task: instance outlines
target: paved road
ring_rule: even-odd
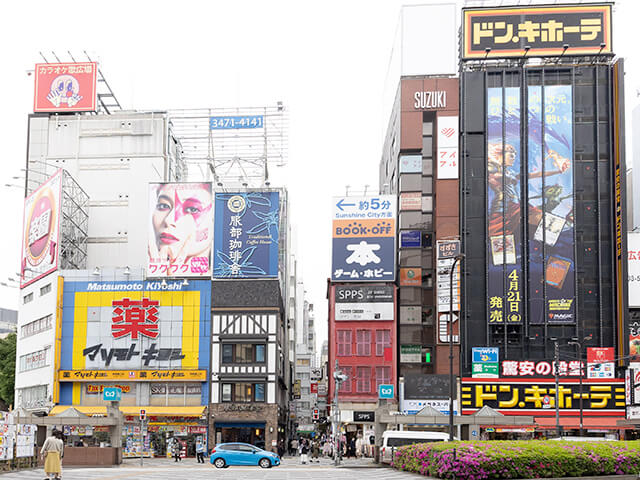
[[[356,478],[360,480],[406,480],[424,478],[418,475],[401,472],[385,467],[375,468],[336,468],[327,463],[307,465],[300,465],[294,460],[286,458],[281,466],[263,470],[258,467],[230,467],[226,469],[217,469],[209,464],[199,465],[191,459],[177,465],[172,462],[154,460],[146,462],[144,468],[131,465],[129,460],[124,466],[109,468],[66,468],[63,473],[63,480],[177,480],[181,479],[196,480],[212,479],[237,480],[312,480],[352,480]],[[44,476],[42,469],[0,474],[0,480],[42,480]]]

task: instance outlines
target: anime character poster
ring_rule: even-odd
[[[150,219],[149,223],[147,273],[148,277],[210,277],[212,272],[211,265],[211,254],[213,238],[213,201],[211,183],[156,183],[150,184],[149,197],[149,205]]]
[[[546,323],[569,323],[575,321],[575,282],[573,176],[572,95],[571,86],[567,85],[528,86],[528,195],[529,257],[529,299],[530,303],[529,322],[535,324]]]
[[[488,204],[488,291],[489,299],[488,322],[494,324],[508,323],[515,324],[522,323],[522,266],[521,189],[521,151],[520,132],[521,126],[520,103],[520,89],[510,88],[488,88],[488,91],[487,192]]]

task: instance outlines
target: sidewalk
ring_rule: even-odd
[[[174,466],[183,468],[210,466],[211,466],[208,455],[205,459],[205,464],[198,464],[195,458],[185,458],[179,462],[175,462],[175,459],[162,457],[152,458],[144,458],[144,467],[167,467]],[[304,465],[300,464],[300,456],[289,456],[287,455],[281,458],[281,465],[289,467],[294,467],[298,466],[306,468],[321,467],[331,467],[335,465],[333,459],[320,457],[319,462],[310,462]],[[343,458],[338,468],[379,468],[384,466],[375,463],[372,458]],[[140,467],[140,458],[127,458],[123,460],[122,467]]]

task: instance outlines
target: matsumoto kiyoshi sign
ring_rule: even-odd
[[[192,280],[187,286],[179,282],[168,282],[166,290],[142,288],[155,286],[155,282],[65,282],[62,310],[62,325],[60,371],[70,373],[65,379],[136,380],[138,372],[148,372],[159,368],[165,371],[206,371],[209,364],[209,337],[208,328],[211,305],[211,292],[210,281]],[[111,371],[129,372],[130,375],[80,375]]]

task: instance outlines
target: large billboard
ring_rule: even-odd
[[[529,323],[572,323],[576,321],[575,312],[574,195],[573,172],[573,123],[572,90],[570,85],[528,86],[528,154],[527,177],[529,244]]]
[[[83,63],[58,63],[36,64],[35,73],[34,112],[70,112],[95,111],[97,94],[97,62],[85,62]]]
[[[335,288],[335,321],[374,321],[378,320],[393,321],[395,317],[394,298],[393,286],[382,285],[378,286],[343,286],[337,285]]]
[[[24,212],[21,269],[21,288],[57,269],[58,263],[60,219],[61,214],[62,182],[63,171],[59,171],[25,199]]]
[[[160,281],[96,282],[65,282],[62,307],[61,347],[59,380],[65,383],[61,386],[61,403],[73,404],[71,396],[79,393],[79,388],[65,382],[82,382],[100,380],[137,381],[165,380],[169,381],[192,380],[205,381],[209,362],[211,291],[211,281],[191,280],[187,286],[181,280],[172,280],[163,285]]]
[[[380,281],[391,282],[395,281],[395,245],[397,200],[394,194],[362,197],[333,197],[332,244],[332,282],[356,281]]]
[[[149,222],[147,270],[147,277],[211,277],[211,254],[213,238],[213,207],[211,183],[151,183],[149,190]]]
[[[463,59],[479,59],[509,57],[536,56],[581,55],[608,54],[612,53],[611,15],[612,4],[588,5],[567,5],[531,7],[481,8],[463,10]]]
[[[279,192],[257,191],[255,192],[227,193],[215,193],[215,200],[214,278],[261,278],[278,276],[280,216],[280,203]]]

